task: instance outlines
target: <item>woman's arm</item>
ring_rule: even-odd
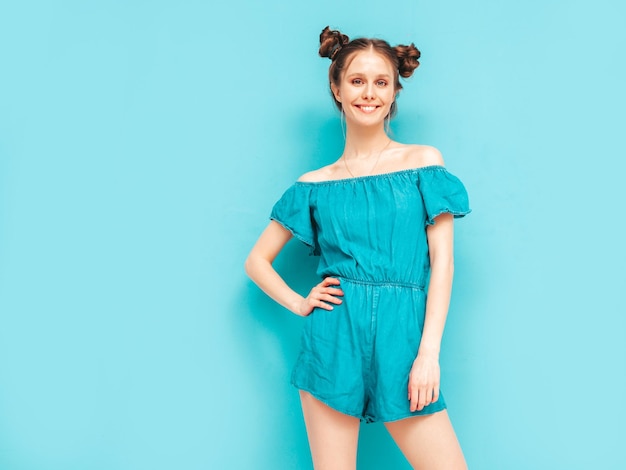
[[[409,380],[409,399],[411,403],[411,411],[420,410],[425,406],[438,400],[440,375],[439,362],[439,352],[450,301],[454,267],[453,252],[453,215],[445,213],[435,218],[435,224],[427,227],[431,273],[428,289],[424,327],[417,357],[414,361]]]
[[[256,242],[245,262],[245,270],[249,277],[268,295],[278,303],[294,313],[303,316],[309,315],[316,306],[328,310],[332,310],[332,306],[327,303],[341,304],[341,300],[335,297],[343,295],[342,291],[331,286],[340,284],[338,280],[333,278],[327,278],[313,288],[307,297],[302,296],[290,288],[271,265],[288,241],[292,238],[292,234],[280,224],[272,220]]]

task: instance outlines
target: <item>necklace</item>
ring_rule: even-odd
[[[377,165],[384,150],[390,145],[391,141],[391,139],[389,139],[389,140],[385,146],[381,149],[377,156],[373,166],[367,174],[360,176],[368,176],[372,174]],[[346,159],[344,154],[342,158],[345,167],[348,173],[354,178],[356,177],[352,172],[349,167]]]

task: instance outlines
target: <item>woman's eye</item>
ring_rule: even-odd
[[[383,80],[379,80],[377,83],[378,86],[383,87],[387,85],[387,82]]]
[[[359,85],[363,83],[361,79],[353,79],[352,83],[356,85]]]

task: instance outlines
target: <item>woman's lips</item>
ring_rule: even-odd
[[[371,113],[378,109],[378,106],[372,105],[357,105],[356,107],[360,109],[362,112],[367,113]]]

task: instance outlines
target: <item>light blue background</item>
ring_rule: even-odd
[[[382,36],[394,44],[414,41],[423,52],[422,65],[402,91],[394,132],[397,140],[432,144],[442,149],[448,168],[467,184],[474,213],[456,224],[456,280],[442,354],[443,384],[451,416],[472,470],[626,469],[624,452],[626,412],[626,311],[623,300],[626,259],[623,233],[626,83],[624,9],[620,0],[438,1],[229,1],[25,1],[0,5],[0,469],[13,470],[307,469],[310,459],[297,393],[287,382],[299,344],[300,320],[266,298],[244,275],[242,264],[278,197],[301,173],[332,161],[342,150],[341,130],[326,84],[328,61],[317,57],[318,34],[327,23],[350,35]],[[380,424],[363,426],[359,459],[361,469],[409,468]],[[276,262],[282,274],[303,294],[315,281],[315,259],[294,241]]]

